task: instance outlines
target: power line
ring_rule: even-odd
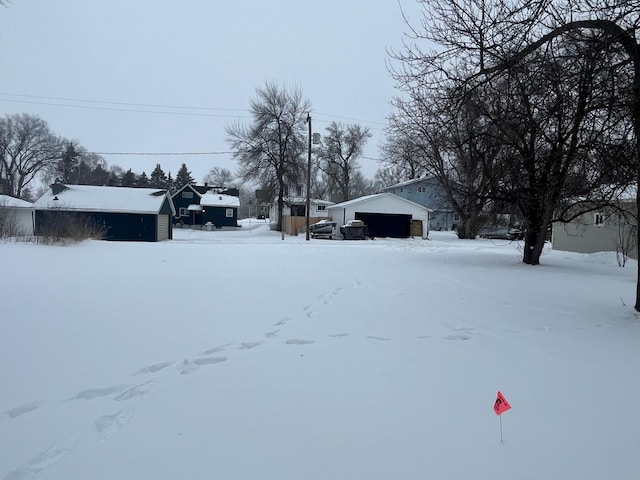
[[[15,97],[12,99],[0,98],[0,102],[19,103],[62,107],[92,110],[113,111],[136,113],[147,113],[168,115],[194,116],[224,118],[249,118],[249,110],[228,108],[175,105],[149,104],[73,98],[23,94],[0,92],[1,96]],[[387,125],[383,122],[359,119],[351,117],[315,112],[319,116],[383,126]],[[159,110],[149,110],[134,108],[120,108],[100,106],[100,104],[128,107],[138,107],[164,109],[197,110],[194,112],[187,112]],[[196,111],[241,112],[245,115],[202,113]],[[96,104],[94,105],[79,105],[60,102],[74,102]],[[330,121],[318,119],[318,121],[325,123]],[[35,101],[36,99],[54,101]],[[371,127],[376,130],[382,130],[381,128]],[[24,100],[25,98],[35,100]]]
[[[0,97],[0,102],[20,103],[53,106],[92,110],[115,111],[135,113],[147,113],[169,115],[191,116],[202,117],[235,118],[249,118],[246,116],[217,114],[188,112],[175,112],[155,110],[126,109],[122,108],[79,105],[66,104],[60,103],[21,100],[1,99]]]
[[[54,97],[37,95],[19,94],[0,92],[0,95],[7,96],[50,100],[100,104],[115,105],[141,107],[164,108],[186,109],[195,110],[212,110],[249,112],[245,109],[234,109],[228,108],[210,107],[175,105],[147,104],[143,103],[134,103],[98,100],[86,99],[80,99],[68,97]]]
[[[231,154],[236,153],[229,151],[220,151],[216,152],[86,152],[90,154],[101,155],[112,155],[135,156],[185,156],[208,155],[218,155]]]

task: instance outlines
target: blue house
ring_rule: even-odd
[[[454,229],[460,218],[449,201],[443,188],[435,176],[429,176],[403,182],[383,188],[382,192],[392,193],[400,197],[433,210],[430,217],[430,230],[449,230]]]
[[[196,229],[209,222],[217,226],[237,226],[238,211],[239,205],[239,192],[237,188],[229,188],[225,189],[217,187],[212,187],[206,184],[202,186],[187,184],[172,194],[172,200],[176,213],[174,220],[174,224],[181,226],[197,226]],[[214,208],[209,210],[208,215],[202,215],[207,212],[202,201],[204,197],[206,202],[216,203],[207,195],[215,195],[221,195],[226,198],[223,203],[230,205],[235,211],[231,217],[226,217],[230,212],[220,210],[224,205],[206,205]]]
[[[240,202],[237,196],[209,191],[200,198],[201,219],[202,225],[209,226],[213,228],[220,229],[231,227],[238,227],[238,210]]]

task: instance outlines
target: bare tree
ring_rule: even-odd
[[[210,185],[220,187],[224,187],[231,186],[234,180],[234,176],[232,172],[228,169],[216,166],[211,169],[205,177],[203,181]]]
[[[296,181],[301,175],[303,168],[301,158],[306,149],[306,131],[305,124],[307,115],[311,108],[309,100],[303,99],[301,91],[297,89],[290,90],[268,82],[262,87],[257,89],[256,96],[250,103],[250,109],[253,120],[250,125],[234,124],[227,128],[228,141],[240,165],[239,176],[246,180],[257,180],[261,187],[275,192],[277,196],[278,224],[277,229],[282,230],[282,217],[284,205],[285,187],[288,182]]]
[[[17,115],[8,115],[0,120],[0,178],[5,185],[7,194],[20,197],[24,189],[40,174],[53,167],[62,155],[62,145],[60,139],[53,134],[44,120],[28,114],[21,114]]]
[[[335,122],[331,122],[321,145],[316,150],[319,169],[327,176],[334,188],[333,197],[338,201],[348,201],[351,197],[351,190],[354,177],[360,168],[358,160],[368,139],[372,136],[368,129],[357,124],[345,125]]]
[[[418,27],[412,27],[404,50],[393,54],[399,65],[392,72],[402,92],[421,90],[438,91],[463,82],[469,91],[487,85],[495,91],[492,97],[498,100],[490,116],[502,133],[501,141],[510,148],[514,166],[506,181],[502,181],[502,193],[510,188],[528,223],[523,262],[538,264],[548,227],[557,208],[578,190],[575,172],[583,170],[582,179],[596,179],[587,183],[591,189],[601,190],[606,177],[602,163],[604,149],[593,148],[595,140],[604,135],[610,145],[624,152],[623,144],[629,141],[623,119],[618,112],[618,98],[626,101],[636,143],[636,162],[640,151],[640,72],[639,49],[635,35],[640,10],[638,1],[606,0],[599,2],[588,0],[512,0],[507,2],[479,0],[443,0],[438,2],[418,1],[425,9],[424,19]],[[425,51],[418,42],[428,40],[439,44],[436,50]],[[638,295],[640,300],[640,270]]]
[[[424,166],[424,160],[421,149],[416,144],[416,140],[399,125],[398,118],[392,118],[385,141],[381,148],[385,173],[381,175],[389,174],[396,179],[394,183],[398,183],[404,181],[418,178],[426,173]]]

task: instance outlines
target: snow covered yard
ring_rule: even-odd
[[[68,247],[0,243],[2,308],[0,324],[0,479],[276,479],[401,479],[424,478],[469,479],[636,479],[640,470],[640,318],[634,314],[636,262],[619,269],[613,254],[582,255],[548,251],[539,267],[522,265],[520,244],[489,240],[459,241],[450,233],[432,232],[432,240],[305,241],[304,236],[284,238],[261,222],[252,222],[236,232],[174,231],[175,240],[157,243],[86,242]],[[502,416],[504,443],[500,441],[499,420],[491,408],[499,389],[514,407]]]

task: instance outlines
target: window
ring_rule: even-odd
[[[596,212],[594,215],[594,225],[597,226],[603,226],[605,222],[605,214],[601,212]]]
[[[418,186],[417,188],[417,192],[420,193],[426,193],[426,187],[424,186]]]
[[[326,205],[317,205],[317,211],[326,211]]]
[[[302,196],[302,186],[300,185],[295,185],[295,195],[298,196]]]
[[[182,198],[188,199],[192,199],[193,197],[193,192],[189,191],[190,192],[184,191],[182,193]]]
[[[283,188],[283,196],[289,196],[289,187],[288,185],[284,185]]]
[[[180,207],[179,210],[179,216],[184,217],[188,216],[188,209],[185,207]]]
[[[458,213],[454,213],[453,217],[453,221],[455,222],[459,222],[460,221],[460,217]]]
[[[229,208],[227,208],[226,211],[226,217],[229,218],[233,218],[234,214],[234,213],[233,209]]]

